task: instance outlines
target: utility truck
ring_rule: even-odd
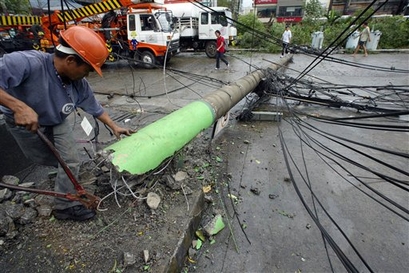
[[[59,32],[72,26],[77,25],[85,26],[93,29],[106,41],[108,47],[111,52],[109,59],[112,62],[121,56],[133,58],[136,63],[140,63],[147,68],[151,68],[159,63],[163,63],[165,59],[169,61],[172,56],[178,52],[179,48],[179,34],[172,32],[172,26],[173,20],[171,12],[167,11],[162,5],[154,3],[154,0],[105,0],[100,2],[78,8],[61,11],[56,11],[49,15],[44,15],[39,18],[40,23],[31,25],[29,29],[32,35],[27,37],[33,39],[33,47],[46,51],[51,51],[58,43]],[[10,35],[10,39],[16,39],[21,29],[21,22],[27,22],[22,16],[18,16],[19,20],[14,16],[9,16],[0,19],[0,28],[14,28],[16,34],[14,38]],[[9,52],[14,50],[10,46],[4,51]],[[102,16],[102,21],[100,18],[94,19],[97,15]]]
[[[171,11],[174,17],[178,18],[178,28],[180,36],[180,50],[186,50],[191,49],[205,52],[208,57],[213,58],[216,56],[216,38],[215,31],[219,30],[224,38],[227,45],[237,38],[237,29],[233,26],[231,21],[232,15],[231,11],[225,7],[208,7],[196,1],[190,0],[165,0],[164,5],[167,10]]]

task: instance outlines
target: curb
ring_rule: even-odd
[[[190,212],[187,220],[184,226],[184,231],[179,240],[166,268],[160,272],[169,273],[180,272],[184,266],[188,251],[191,246],[192,240],[194,239],[195,233],[199,226],[201,221],[204,209],[205,202],[204,201],[204,194],[202,190],[200,190],[194,194],[193,207]]]
[[[377,50],[373,50],[373,52],[382,53],[409,53],[409,49],[375,49]]]

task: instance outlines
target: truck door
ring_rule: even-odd
[[[165,56],[167,45],[167,38],[168,34],[164,32],[161,25],[152,13],[137,13],[128,15],[128,39],[130,43],[130,50],[137,51],[134,55],[134,59],[142,61],[146,68],[153,68],[156,63]]]
[[[140,28],[140,23],[138,23],[139,19],[139,15],[137,14],[128,14],[128,18],[127,31],[128,40],[130,41],[130,49],[132,50],[136,50],[137,44],[139,43],[140,39],[140,37],[139,37],[141,29]]]
[[[128,17],[128,38],[130,41],[134,40],[138,43],[144,43],[162,45],[167,45],[163,40],[163,36],[162,32],[155,19],[153,14],[129,14]]]
[[[214,39],[216,38],[214,32],[216,30],[213,30],[210,24],[210,13],[208,12],[202,12],[200,13],[199,32],[199,40],[203,40]]]
[[[134,57],[135,61],[141,62],[143,67],[148,68],[153,68],[156,64],[157,58],[155,50],[154,50],[158,41],[157,39],[158,35],[156,35],[154,31],[155,27],[152,23],[152,21],[147,14],[128,14],[128,37],[130,49],[135,52]]]

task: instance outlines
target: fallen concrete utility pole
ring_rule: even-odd
[[[157,167],[166,159],[173,155],[182,148],[201,132],[209,127],[216,121],[223,116],[243,98],[255,89],[265,75],[262,70],[257,70],[238,80],[233,85],[225,86],[207,95],[203,99],[191,103],[141,129],[136,133],[113,144],[103,149],[111,153],[109,159],[119,172],[127,172],[134,175],[143,174]],[[269,68],[273,70],[277,70],[289,62],[292,56],[283,57],[276,65],[271,65]]]

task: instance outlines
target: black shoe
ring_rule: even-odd
[[[76,206],[61,210],[55,210],[54,209],[53,214],[56,219],[63,220],[67,220],[82,221],[87,220],[93,218],[96,214],[95,210],[90,210],[85,207],[86,206],[80,205],[78,205]]]

